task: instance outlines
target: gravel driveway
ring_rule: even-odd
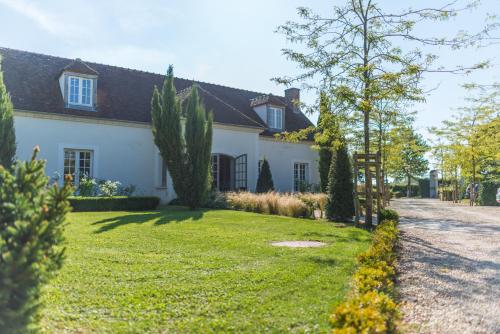
[[[500,333],[500,207],[470,207],[437,200],[423,199],[398,199],[391,204],[401,215],[401,242],[402,248],[398,271],[400,294],[407,332],[414,333]]]

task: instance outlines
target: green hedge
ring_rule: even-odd
[[[479,190],[479,194],[478,201],[479,199],[479,204],[483,206],[495,206],[500,205],[496,201],[496,194],[497,190],[500,186],[500,182],[498,181],[483,181],[480,185]]]
[[[406,197],[407,193],[407,185],[397,184],[393,184],[395,185],[391,185],[391,192],[395,195],[393,196],[397,198]],[[410,187],[410,191],[411,193],[410,197],[415,197],[420,196],[420,189],[419,185],[412,184]]]
[[[430,198],[430,179],[428,178],[418,179],[419,191],[419,193],[422,198]]]
[[[354,290],[349,299],[337,307],[330,319],[333,328],[331,333],[343,334],[358,333],[398,333],[398,326],[401,316],[397,304],[394,300],[395,296],[394,287],[396,252],[398,237],[397,221],[398,215],[394,210],[384,210],[383,217],[390,217],[390,220],[384,220],[378,225],[373,234],[373,241],[369,249],[358,257],[360,267],[354,275]]]
[[[121,196],[114,197],[71,197],[69,200],[74,212],[93,211],[142,211],[151,210],[157,208],[160,202],[160,198],[152,196],[133,197]]]

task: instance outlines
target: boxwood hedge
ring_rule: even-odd
[[[78,196],[69,198],[70,203],[73,208],[73,211],[77,212],[90,211],[141,211],[152,210],[158,207],[160,201],[160,197],[150,196],[134,196],[130,197],[126,196],[102,197],[82,197]]]

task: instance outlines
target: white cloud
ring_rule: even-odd
[[[62,18],[49,13],[30,2],[23,0],[0,0],[0,3],[14,11],[22,15],[36,23],[44,30],[55,35],[69,35],[74,33],[79,30],[76,26],[62,20]]]

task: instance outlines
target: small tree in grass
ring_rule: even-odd
[[[1,70],[1,57],[0,60],[0,164],[9,169],[13,164],[16,151],[16,143],[14,127],[13,107],[8,93],[3,81],[3,74]]]
[[[48,178],[44,175],[45,162],[35,159],[39,149],[36,149],[30,162],[19,162],[13,165],[11,172],[0,165],[0,323],[1,333],[30,333],[36,331],[39,317],[38,309],[40,305],[39,298],[42,285],[47,282],[54,272],[62,266],[64,248],[59,247],[63,238],[62,233],[65,217],[70,209],[68,198],[74,190],[68,181],[61,189],[55,184],[48,188]]]
[[[193,86],[185,106],[186,123],[184,134],[182,130],[181,111],[181,102],[177,96],[174,84],[173,67],[170,66],[161,92],[155,87],[152,100],[152,129],[155,143],[159,149],[162,157],[166,164],[172,178],[174,189],[181,203],[185,204],[193,209],[203,204],[209,189],[211,151],[212,141],[212,114],[207,114],[204,107],[199,98],[197,87]]]
[[[257,193],[264,193],[275,190],[274,189],[274,185],[270,168],[268,161],[264,158],[263,163],[262,161],[261,169],[259,173],[256,190]]]
[[[329,174],[328,196],[328,200],[326,208],[326,215],[329,220],[347,221],[351,220],[354,214],[353,187],[353,178],[351,164],[346,145],[342,145],[337,149],[332,157]]]

